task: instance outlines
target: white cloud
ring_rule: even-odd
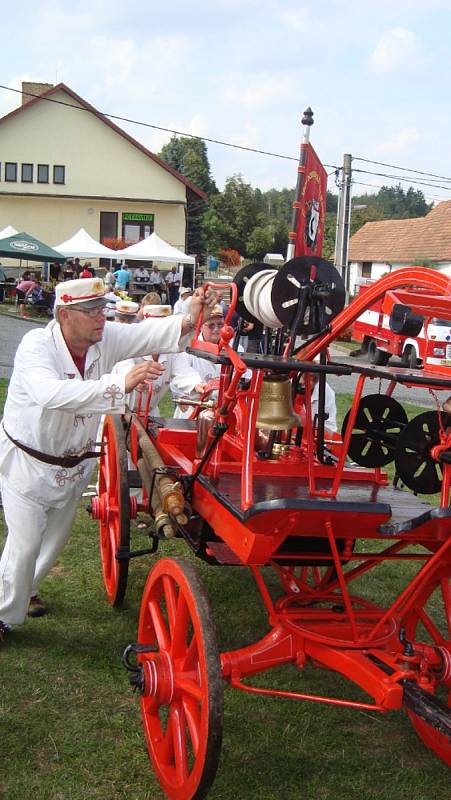
[[[296,89],[296,82],[292,76],[276,76],[263,74],[255,77],[251,81],[247,80],[243,77],[238,77],[233,81],[233,85],[228,88],[225,93],[225,101],[233,105],[239,105],[249,111],[259,111],[271,107],[274,103],[278,103],[289,100],[295,95]]]
[[[401,69],[410,69],[412,65],[418,66],[419,60],[423,64],[422,52],[418,41],[416,35],[412,32],[403,28],[395,28],[384,32],[368,60],[370,68],[375,72],[388,74]]]
[[[376,148],[379,153],[407,155],[413,151],[420,137],[418,129],[411,127],[401,129],[393,134],[390,138],[385,141],[380,143]]]
[[[280,17],[283,23],[288,26],[290,30],[294,30],[297,32],[304,32],[307,30],[309,22],[309,11],[305,8],[292,8],[281,12]]]

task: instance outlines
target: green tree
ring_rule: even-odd
[[[212,176],[205,142],[199,139],[173,136],[168,144],[164,145],[159,155],[165,162],[201,189],[208,195],[214,195],[218,191]],[[195,253],[203,257],[206,245],[204,219],[207,208],[206,202],[195,193],[188,189],[187,194],[187,248],[190,253]]]
[[[251,232],[246,243],[246,255],[250,258],[257,260],[262,260],[265,254],[272,251],[274,238],[274,234],[273,229],[269,226],[256,226]]]

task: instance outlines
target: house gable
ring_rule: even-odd
[[[174,170],[63,84],[61,84],[0,119],[0,143],[3,161],[26,163],[50,165],[50,184],[41,184],[37,182],[22,184],[18,175],[18,183],[5,183],[2,175],[1,190],[15,193],[42,194],[119,198],[154,199],[165,202],[185,203],[187,190],[206,199],[205,193]],[[65,165],[65,185],[52,183],[52,165]],[[60,102],[46,102],[45,97]]]

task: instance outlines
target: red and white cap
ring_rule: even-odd
[[[144,319],[147,319],[157,317],[165,317],[171,315],[172,309],[170,305],[156,305],[148,304],[143,307],[142,311]]]
[[[133,301],[120,300],[115,303],[115,311],[116,315],[131,316],[135,316],[139,309],[139,304]]]
[[[93,307],[106,304],[105,293],[105,286],[103,280],[99,278],[84,278],[66,281],[56,285],[55,292],[55,307],[64,307],[76,304],[82,304],[88,307]]]

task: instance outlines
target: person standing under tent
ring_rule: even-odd
[[[161,293],[164,287],[164,282],[162,276],[158,267],[153,266],[150,275],[150,279],[151,289],[155,292],[157,292],[161,297]]]
[[[121,266],[118,270],[113,273],[113,277],[115,278],[116,282],[116,289],[123,291],[127,291],[131,278],[131,274],[129,270],[125,266]]]
[[[182,276],[174,265],[166,276],[165,280],[168,288],[168,299],[171,306],[173,308],[178,299],[179,293],[179,289],[181,285],[182,280]]]
[[[145,380],[154,380],[164,371],[155,361],[145,361],[133,367],[125,375],[111,374],[115,363],[128,357],[136,357],[151,352],[172,352],[185,347],[190,340],[202,308],[208,320],[217,293],[198,290],[192,300],[190,315],[143,321],[138,325],[121,326],[105,321],[105,288],[102,280],[95,278],[63,282],[56,287],[55,318],[44,328],[33,329],[24,336],[17,350],[0,429],[0,475],[4,512],[8,533],[0,564],[0,641],[6,640],[11,628],[24,622],[28,609],[33,616],[45,614],[45,608],[37,593],[42,580],[49,572],[66,543],[81,496],[90,479],[95,459],[99,454],[96,448],[96,438],[101,414],[124,414],[126,394]]]

